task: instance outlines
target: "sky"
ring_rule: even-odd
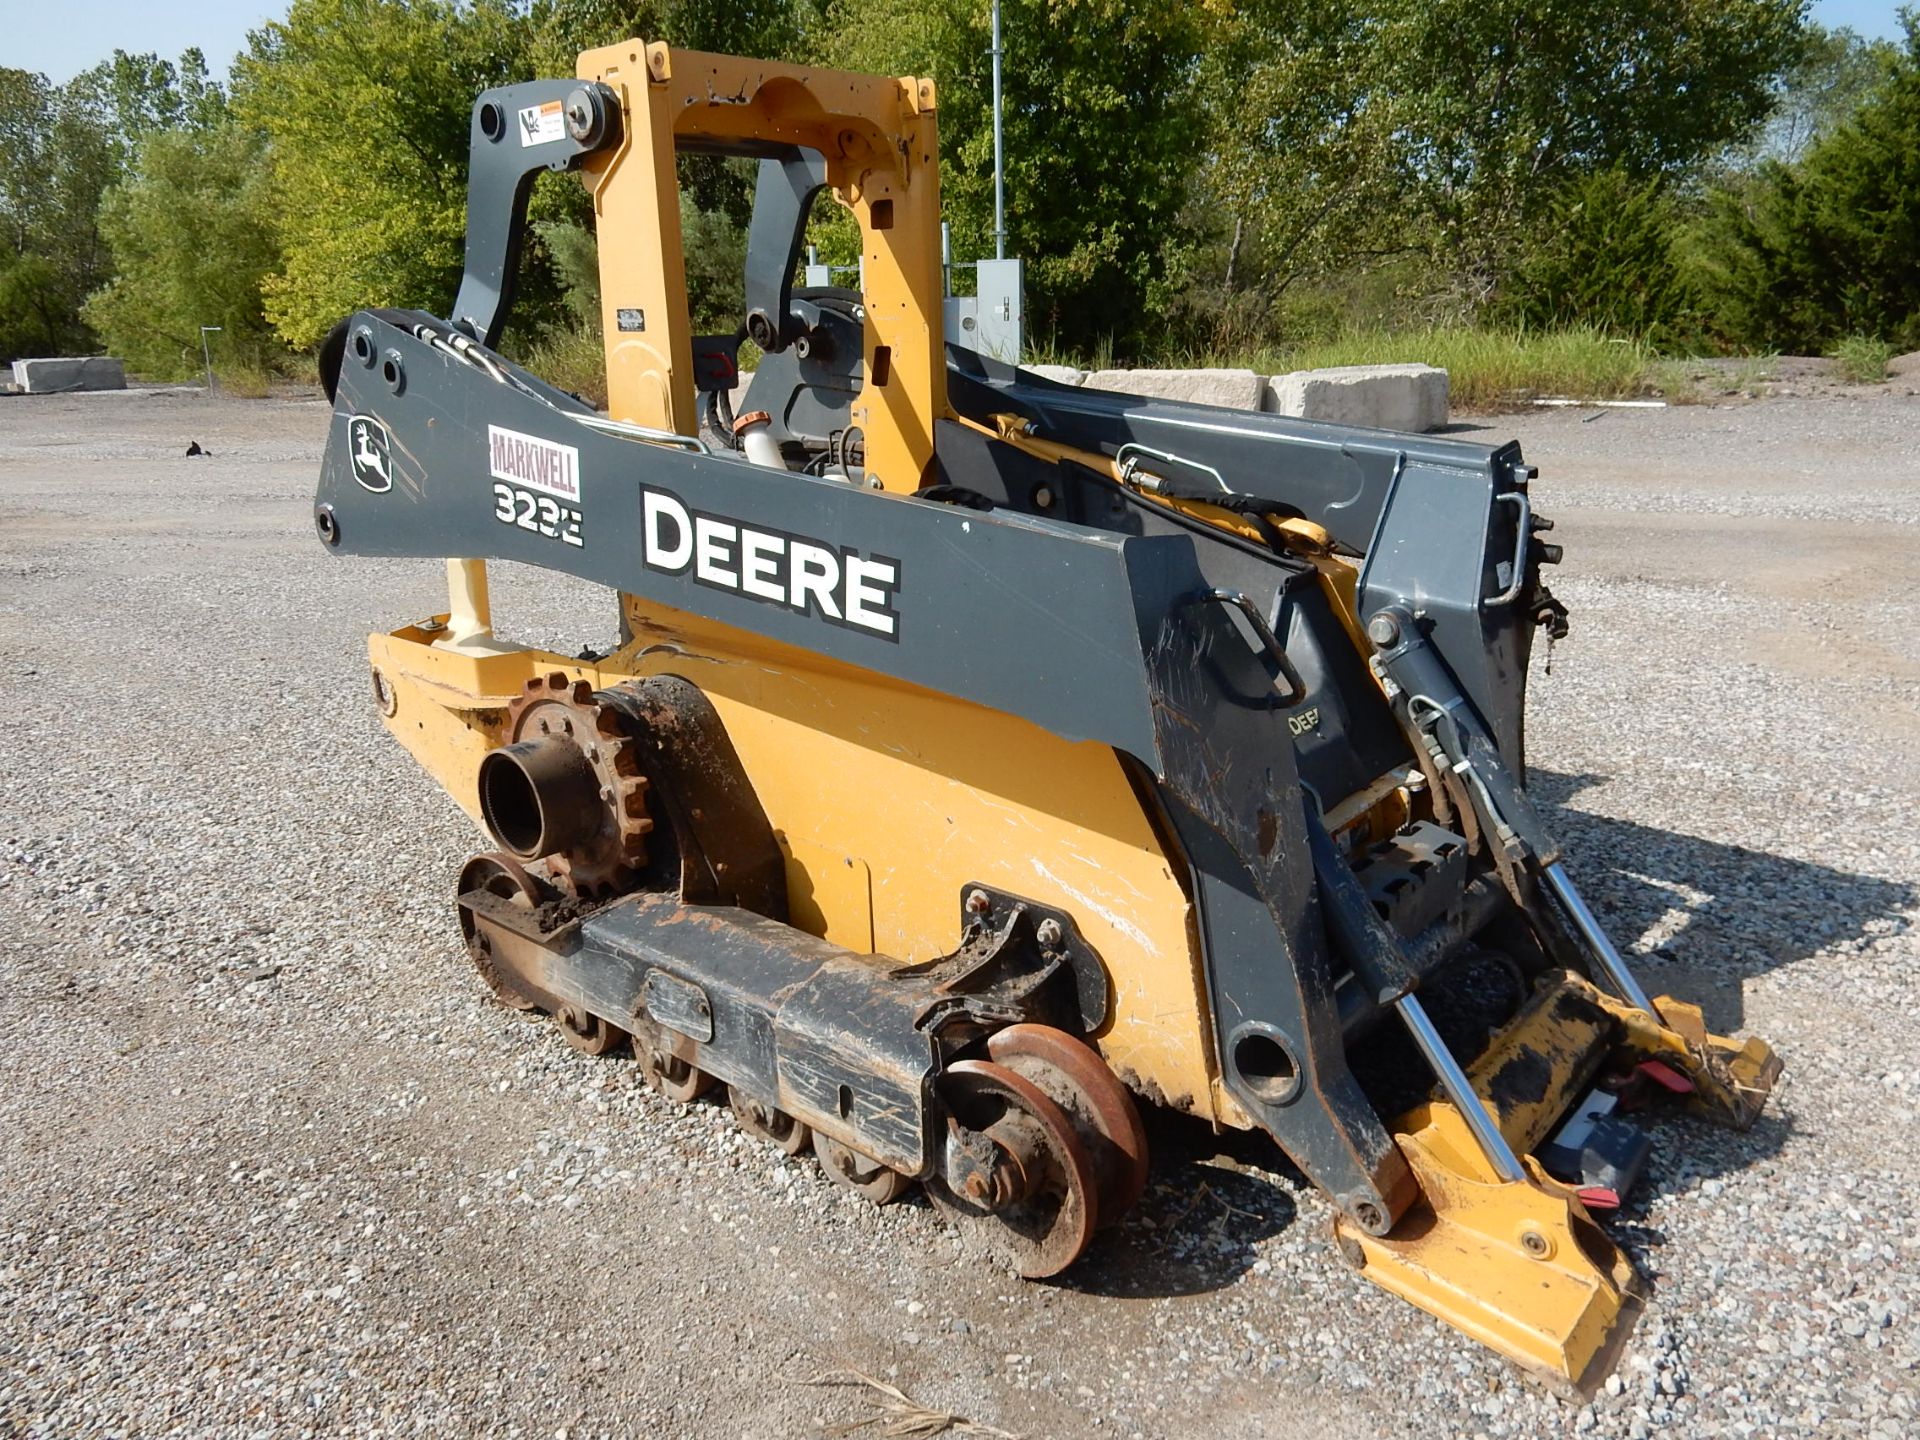
[[[257,0],[50,0],[0,0],[0,66],[42,72],[58,84],[107,57],[116,47],[132,53],[152,51],[171,59],[190,46],[202,48],[215,75],[223,73],[236,53],[245,48],[246,32],[285,13],[286,4],[261,3]],[[1848,26],[1866,35],[1891,38],[1898,34],[1897,0],[1813,0],[1813,18],[1831,27]]]

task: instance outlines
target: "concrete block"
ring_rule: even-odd
[[[1267,381],[1251,370],[1234,369],[1154,370],[1097,370],[1084,379],[1087,387],[1171,400],[1245,410],[1261,410]]]
[[[1448,376],[1446,370],[1418,364],[1339,367],[1274,375],[1267,380],[1264,409],[1275,413],[1307,419],[1404,432],[1423,432],[1443,427],[1449,419]]]
[[[1086,382],[1088,372],[1068,366],[1045,364],[1038,364],[1019,367],[1025,371],[1062,384],[1073,386],[1079,386]]]
[[[126,386],[123,360],[105,357],[20,358],[13,362],[14,384],[24,393],[57,393],[79,391],[124,390]]]

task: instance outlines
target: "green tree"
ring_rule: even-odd
[[[84,299],[110,276],[110,256],[97,221],[102,197],[121,177],[140,138],[167,126],[186,123],[218,98],[198,51],[187,51],[178,67],[155,56],[117,52],[108,60],[57,88],[43,76],[17,70],[0,70],[0,290],[0,353],[89,349],[92,339],[80,316]]]
[[[234,108],[242,123],[267,135],[270,144],[271,206],[283,261],[263,283],[266,316],[290,345],[311,347],[340,316],[365,306],[415,306],[443,314],[451,305],[463,264],[469,121],[472,103],[482,89],[531,77],[527,27],[510,0],[294,0],[286,18],[254,33],[235,70]]]
[[[1182,255],[1186,285],[1178,318],[1181,338],[1204,349],[1234,349],[1262,339],[1274,310],[1299,282],[1377,266],[1416,247],[1418,236],[1405,222],[1410,200],[1399,160],[1404,134],[1392,94],[1374,94],[1366,16],[1351,0],[1261,1],[1214,16],[1199,73],[1208,127],[1188,206],[1195,241]]]
[[[1766,161],[1753,177],[1720,187],[1711,195],[1709,213],[1694,235],[1694,263],[1712,315],[1724,339],[1735,344],[1816,353],[1849,334],[1874,336],[1903,345],[1920,344],[1920,128],[1920,11],[1904,9],[1905,40],[1891,73],[1851,119],[1811,146],[1798,166]]]
[[[1728,151],[1721,168],[1735,171],[1753,169],[1766,159],[1791,164],[1803,158],[1812,145],[1845,124],[1880,88],[1896,68],[1901,48],[1888,40],[1868,40],[1848,28],[1830,29],[1809,25],[1802,56],[1778,78],[1772,111],[1755,133]]]
[[[10,257],[0,256],[0,357],[58,354],[67,347],[74,331],[69,289],[56,266],[42,255],[17,252]]]
[[[48,133],[51,129],[56,92],[44,76],[23,70],[0,68],[0,243],[11,257],[23,255],[45,238],[51,195],[46,181]]]
[[[1272,296],[1301,281],[1416,257],[1427,266],[1426,288],[1450,293],[1459,312],[1474,313],[1495,291],[1555,195],[1580,176],[1614,169],[1633,179],[1681,175],[1760,121],[1773,101],[1773,79],[1800,54],[1802,0],[1289,0],[1261,0],[1237,8],[1208,55],[1212,140],[1202,199],[1220,218],[1214,229],[1238,237],[1224,265],[1241,285]]]
[[[1185,231],[1182,201],[1205,139],[1196,81],[1204,7],[1158,0],[1009,0],[1003,7],[1007,252],[1027,260],[1029,331],[1067,347],[1091,348],[1109,339],[1137,352],[1158,343],[1151,312],[1165,299],[1170,262]],[[957,260],[991,255],[993,166],[990,67],[990,6],[982,0],[843,0],[833,8],[819,58],[854,69],[933,76],[938,88],[943,200]]]
[[[106,195],[100,226],[111,248],[117,276],[86,303],[85,318],[112,350],[141,371],[163,378],[178,378],[197,371],[201,363],[201,325],[219,326],[216,344],[224,361],[244,371],[264,371],[283,353],[263,313],[261,284],[280,258],[272,226],[265,136],[228,121],[155,132],[142,143],[132,175]]]
[[[678,48],[793,61],[805,54],[822,19],[822,7],[811,0],[534,0],[529,13],[533,55],[541,74],[572,75],[578,52],[635,38],[666,42]]]

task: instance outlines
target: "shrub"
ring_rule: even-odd
[[[1717,188],[1693,240],[1692,263],[1720,338],[1739,346],[1818,353],[1850,335],[1881,335],[1904,349],[1920,339],[1920,139],[1920,15],[1908,12],[1905,48],[1888,80],[1852,120],[1815,144],[1800,165],[1767,164],[1750,179]]]
[[[1680,217],[1675,202],[1662,178],[1638,179],[1617,168],[1586,175],[1568,184],[1550,204],[1488,313],[1488,319],[1537,330],[1581,326],[1671,345],[1691,328],[1695,297],[1675,245]]]

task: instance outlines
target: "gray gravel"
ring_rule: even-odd
[[[326,412],[311,402],[214,402],[183,394],[0,399],[0,684],[9,718],[0,796],[0,1208],[0,1423],[19,1434],[810,1435],[872,1413],[858,1390],[799,1383],[847,1366],[893,1381],[921,1401],[1030,1436],[1902,1435],[1918,1431],[1920,1034],[1911,997],[1920,878],[1920,401],[1777,399],[1748,407],[1531,416],[1491,423],[1523,438],[1569,558],[1556,582],[1577,628],[1536,673],[1531,754],[1585,889],[1651,981],[1773,1039],[1789,1067],[1769,1117],[1743,1137],[1680,1121],[1663,1126],[1652,1174],[1615,1228],[1654,1279],[1654,1299],[1609,1390],[1585,1408],[1553,1400],[1470,1343],[1342,1270],[1326,1245],[1327,1206],[1255,1146],[1220,1155],[1191,1127],[1157,1121],[1155,1183],[1133,1221],[1064,1285],[1028,1285],[972,1268],[922,1203],[876,1212],[741,1138],[721,1109],[661,1102],[622,1063],[578,1058],[539,1025],[486,1004],[459,954],[447,891],[476,834],[381,731],[366,700],[363,634],[438,606],[437,565],[332,561],[311,538],[306,511]],[[608,639],[611,603],[553,576],[499,575],[496,605],[518,636],[572,646]]]

